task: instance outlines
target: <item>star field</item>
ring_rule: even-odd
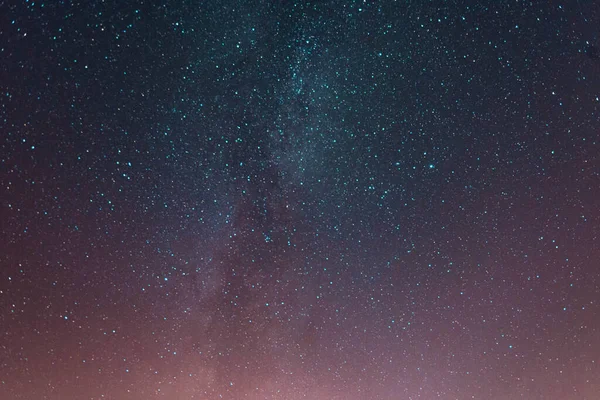
[[[117,2],[108,0],[39,2],[14,0],[0,4],[0,398],[63,400],[229,399],[342,400],[490,399],[593,400],[600,398],[600,16],[600,3],[593,1],[329,1]]]

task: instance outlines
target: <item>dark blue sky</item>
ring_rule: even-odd
[[[600,161],[598,121],[600,117],[599,5],[593,2],[449,1],[196,2],[11,2],[0,6],[0,399],[349,399],[524,399],[591,400],[600,397],[600,264]]]

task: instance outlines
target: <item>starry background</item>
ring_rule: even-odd
[[[600,3],[596,1],[249,1],[205,2],[9,1],[0,4],[0,399],[348,399],[532,399],[591,400],[600,398]]]

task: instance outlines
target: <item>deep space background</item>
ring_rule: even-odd
[[[384,399],[598,400],[600,395],[600,1],[351,1],[10,1],[0,1],[0,400],[131,399],[367,400]]]

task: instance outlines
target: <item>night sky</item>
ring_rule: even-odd
[[[600,400],[600,2],[596,1],[274,1],[33,1],[0,1],[0,400],[280,399],[285,400],[463,399]]]

